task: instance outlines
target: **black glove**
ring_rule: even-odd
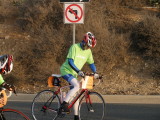
[[[14,91],[15,90],[15,86],[9,84],[5,82],[2,84],[2,86],[10,91]]]
[[[84,77],[85,75],[83,71],[79,71],[78,74],[79,76]]]

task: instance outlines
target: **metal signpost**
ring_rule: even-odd
[[[64,6],[64,23],[67,24],[73,24],[73,44],[75,44],[75,36],[76,24],[83,24],[84,22],[84,3],[75,3],[77,4],[73,3],[65,3]]]
[[[75,36],[76,24],[84,24],[84,4],[85,6],[84,2],[88,2],[91,0],[61,0],[59,1],[64,3],[64,23],[67,24],[73,24],[73,44],[75,44]]]

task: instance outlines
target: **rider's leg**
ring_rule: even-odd
[[[73,107],[74,113],[74,120],[79,120],[78,112],[79,100],[79,98],[74,105]]]
[[[68,105],[69,100],[79,91],[80,87],[80,85],[77,79],[75,78],[70,74],[66,75],[62,77],[67,80],[73,87],[72,88],[67,94],[62,104],[62,109],[67,112],[69,112]]]
[[[66,99],[69,99],[67,97],[70,96],[68,94],[71,94],[71,98],[70,99],[72,98],[72,96],[74,96],[79,91],[80,88],[80,85],[79,82],[75,78],[71,80],[70,84],[75,87],[70,90],[69,93],[67,94],[67,96],[66,99],[64,99],[64,101],[67,101]],[[75,103],[73,107],[73,110],[74,110],[74,120],[79,120],[79,116],[78,116],[78,106],[79,106],[79,99]],[[72,93],[73,90],[75,91],[75,93]],[[75,80],[74,79],[75,79]],[[70,93],[71,92],[71,93]]]
[[[76,78],[73,78],[70,82],[70,83],[73,87],[67,94],[64,100],[64,101],[68,103],[71,98],[78,92],[80,88],[80,84]]]
[[[68,93],[67,96],[64,100],[64,101],[68,101],[69,100],[79,91],[80,87],[80,85],[78,81],[76,80],[78,79],[73,78],[75,79],[72,79],[70,83],[73,87]],[[79,120],[78,112],[79,100],[79,98],[75,103],[73,107],[74,113],[74,120]],[[73,92],[74,90],[74,94]]]

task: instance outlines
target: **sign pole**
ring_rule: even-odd
[[[73,27],[73,44],[75,44],[75,32],[76,26],[74,22]]]
[[[84,3],[77,3],[73,2],[69,3],[66,2],[64,5],[64,23],[67,24],[73,24],[73,43],[74,45],[76,41],[75,40],[76,36],[75,38],[76,34],[76,26],[77,22],[79,24],[83,24],[84,22]]]

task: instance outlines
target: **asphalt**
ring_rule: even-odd
[[[159,112],[160,108],[160,95],[103,95],[103,97],[106,103],[106,107],[105,108],[106,112],[105,115],[104,120],[160,120],[160,116]],[[29,120],[33,120],[33,118],[31,114],[31,106],[33,99],[34,98],[36,94],[18,94],[16,97],[14,94],[7,100],[9,100],[5,108],[12,108],[18,110],[19,110],[25,114],[31,119]],[[73,111],[72,113],[68,115],[61,119],[59,120],[73,120]],[[43,120],[49,120],[51,119],[42,118],[40,119]],[[96,117],[94,118],[96,119],[88,119],[91,120],[97,120]],[[99,115],[95,114],[95,116],[97,116]],[[101,106],[96,106],[99,107]]]
[[[106,103],[128,103],[143,104],[160,104],[160,95],[102,95]],[[17,96],[13,94],[8,100],[9,101],[22,101],[31,102],[36,95],[37,94],[17,94]]]

